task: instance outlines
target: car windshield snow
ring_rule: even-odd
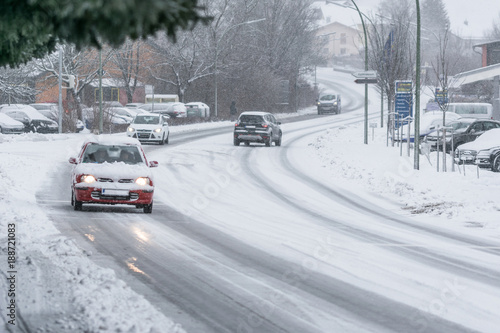
[[[111,146],[96,144],[89,144],[86,148],[84,153],[82,163],[108,163],[123,162],[127,164],[137,164],[144,163],[140,153],[137,147],[133,146],[121,146],[115,145]]]
[[[160,122],[160,118],[159,116],[151,115],[137,115],[133,123],[136,124],[146,124],[150,125],[159,124]]]

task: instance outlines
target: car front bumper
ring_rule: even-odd
[[[162,140],[164,132],[156,132],[153,130],[137,130],[133,132],[131,132],[127,131],[127,135],[130,137],[136,138],[137,139],[141,142],[157,142]]]
[[[336,113],[338,110],[338,105],[318,105],[317,109],[318,109],[319,112],[328,113]]]
[[[111,188],[104,188],[88,186],[75,186],[75,194],[76,200],[86,203],[107,204],[117,204],[140,205],[149,205],[153,200],[154,188],[150,187],[141,190],[133,189],[132,190]]]

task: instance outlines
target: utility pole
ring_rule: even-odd
[[[58,118],[58,131],[60,135],[62,132],[62,114],[63,110],[62,105],[62,45],[59,45],[59,67],[58,86],[59,90],[58,99],[58,109],[59,113]]]
[[[103,50],[99,49],[99,134],[103,134],[103,118],[102,99],[102,76],[103,72],[102,67],[102,51]]]
[[[415,125],[414,138],[414,169],[419,171],[419,162],[420,146],[419,148],[420,140],[420,108],[420,66],[421,68],[420,59],[420,50],[421,28],[420,11],[419,0],[416,0],[417,27],[416,56],[416,72],[415,95],[415,108],[414,121]]]

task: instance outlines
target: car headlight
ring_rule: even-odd
[[[162,128],[158,128],[154,130],[154,132],[159,133],[162,131]]]
[[[141,186],[150,185],[151,183],[150,179],[147,177],[140,177],[135,180],[135,183]]]
[[[129,132],[133,132],[136,130],[132,127],[128,127],[127,131],[128,130]]]
[[[96,180],[96,178],[92,175],[82,175],[80,178],[80,182],[91,183],[95,182]]]

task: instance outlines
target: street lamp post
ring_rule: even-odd
[[[218,87],[217,83],[218,51],[218,44],[219,40],[218,40],[216,35],[214,32],[215,36],[215,52],[214,73],[214,104],[215,102],[214,109],[214,114],[216,118],[218,115]],[[234,28],[242,25],[255,23],[260,22],[266,20],[266,18],[260,18],[262,19],[253,20],[239,23],[229,27],[227,30],[226,29],[220,38],[221,39],[222,39],[228,31]]]
[[[418,133],[420,133],[420,65],[421,67],[420,58],[420,38],[421,30],[420,13],[420,9],[419,0],[416,0],[417,27],[416,55],[416,71],[415,94],[415,112],[414,116],[415,120],[414,151],[414,169],[419,170],[420,139]]]
[[[358,13],[361,20],[362,25],[363,29],[365,45],[364,50],[365,48],[365,71],[368,71],[368,44],[366,28],[363,17],[362,13],[357,5],[354,0],[351,1],[355,7],[355,9]],[[364,144],[368,144],[368,85],[369,84],[365,83],[365,90],[364,113]],[[325,2],[331,4],[337,5],[348,8],[353,8],[349,7],[343,6],[335,2],[330,0],[326,0]]]

